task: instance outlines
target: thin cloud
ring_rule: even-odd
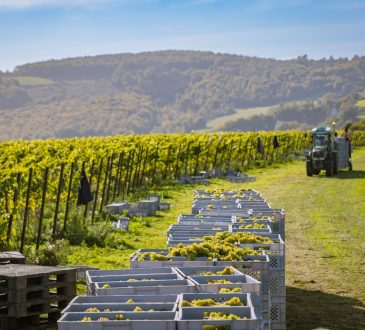
[[[185,0],[187,1],[182,1],[170,4],[169,8],[176,8],[189,7],[200,6],[211,5],[220,2],[224,1],[222,0]]]
[[[285,0],[269,0],[271,1],[263,0],[257,0],[249,2],[248,2],[243,5],[248,12],[256,14],[272,11],[275,10],[282,8],[287,8],[300,7],[307,6],[312,4],[312,0],[293,0],[289,1]]]
[[[110,4],[132,4],[137,2],[143,4],[154,0],[110,0],[0,0],[0,8],[11,9],[17,9],[15,10],[26,9],[36,7],[73,7],[77,6],[82,7],[97,7],[104,6]]]
[[[365,9],[365,2],[362,0],[361,1],[355,0],[350,0],[346,1],[335,1],[320,3],[318,3],[318,6],[326,10],[349,11]]]

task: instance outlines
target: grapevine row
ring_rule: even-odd
[[[37,248],[47,239],[60,237],[67,230],[71,215],[76,213],[77,217],[83,219],[83,223],[92,222],[103,212],[105,205],[114,200],[126,198],[130,193],[142,187],[147,188],[165,182],[175,181],[183,174],[193,174],[203,170],[232,168],[242,171],[246,169],[271,163],[284,158],[289,154],[300,151],[309,143],[309,136],[301,132],[261,132],[259,133],[173,134],[158,134],[154,135],[105,137],[35,141],[4,142],[0,144],[0,248],[4,247],[22,250],[26,244],[36,244]],[[82,169],[84,170],[92,186],[94,201],[85,206],[77,208],[76,203]],[[365,144],[365,138],[361,134],[352,136],[356,144]],[[276,134],[280,147],[274,148],[273,139]],[[263,148],[258,148],[258,137],[260,137]]]

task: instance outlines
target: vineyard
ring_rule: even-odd
[[[1,175],[0,180],[0,247],[23,251],[26,245],[35,245],[37,250],[44,242],[64,237],[72,223],[80,221],[82,226],[96,222],[105,216],[104,208],[110,201],[125,199],[140,191],[144,191],[154,186],[173,182],[183,175],[215,170],[225,171],[230,168],[242,171],[257,167],[261,167],[286,159],[289,154],[300,153],[310,140],[306,133],[294,132],[277,132],[275,133],[240,133],[148,135],[144,136],[127,136],[54,140],[7,142],[0,144]],[[91,184],[94,200],[86,205],[77,206],[77,198],[83,170]],[[353,135],[354,143],[360,145],[365,143],[365,137],[361,133]],[[273,143],[274,135],[278,142],[278,146]]]

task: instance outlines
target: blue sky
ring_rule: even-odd
[[[181,50],[204,50],[216,52],[283,59],[292,58],[306,54],[311,58],[336,57],[351,57],[355,55],[365,55],[365,0],[0,0],[0,71],[12,70],[16,65],[50,59],[90,55],[174,49]]]

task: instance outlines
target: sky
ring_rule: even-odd
[[[11,71],[18,65],[52,59],[60,59],[69,57],[162,50],[197,50],[280,59],[287,59],[305,55],[314,59],[333,57],[346,57],[351,58],[355,55],[365,55],[365,0],[0,0],[0,71]]]

